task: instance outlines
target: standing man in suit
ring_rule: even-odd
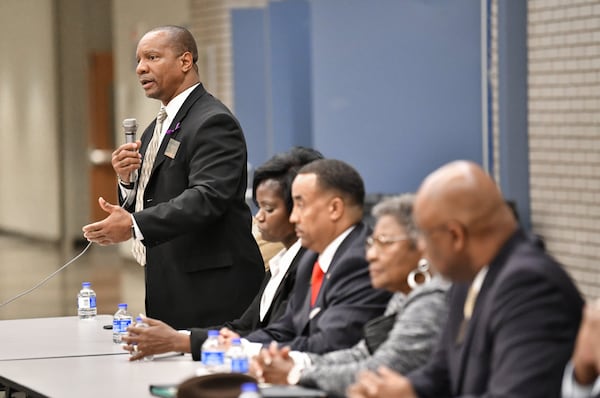
[[[134,238],[133,249],[135,258],[145,269],[146,295],[145,299],[147,315],[164,321],[172,327],[180,329],[221,323],[239,316],[250,303],[257,292],[264,274],[264,268],[257,245],[251,234],[251,214],[245,202],[247,154],[245,140],[239,123],[225,106],[206,91],[200,82],[196,63],[198,56],[195,40],[187,29],[175,26],[162,26],[147,32],[138,43],[136,72],[147,97],[161,101],[159,116],[146,130],[138,142],[121,145],[113,154],[112,163],[119,179],[120,201],[125,208],[110,204],[100,197],[99,204],[109,215],[104,220],[83,227],[84,235],[88,240],[104,245],[118,243]],[[140,175],[135,183],[129,177],[136,172]]]
[[[463,160],[445,165],[426,178],[418,192],[415,205],[415,220],[421,232],[420,243],[433,266],[442,274],[456,283],[449,293],[450,311],[448,321],[435,351],[426,365],[404,376],[382,367],[378,372],[363,372],[347,394],[352,397],[502,397],[545,398],[560,397],[560,386],[563,370],[572,350],[581,316],[582,300],[576,288],[560,264],[533,243],[520,228],[493,180],[477,165]]]
[[[390,297],[390,293],[372,288],[365,256],[365,242],[371,231],[362,221],[364,200],[364,187],[362,179],[356,170],[342,161],[332,159],[316,160],[300,169],[292,185],[293,210],[289,220],[296,225],[296,232],[302,246],[308,249],[298,264],[296,282],[285,312],[279,320],[246,336],[249,341],[266,344],[274,341],[290,346],[294,350],[322,353],[352,346],[362,337],[362,326],[369,320],[382,314]]]

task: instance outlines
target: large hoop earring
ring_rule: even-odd
[[[430,282],[432,277],[429,271],[429,264],[427,259],[423,258],[419,260],[417,267],[411,271],[407,277],[407,282],[410,288],[414,289],[420,285],[420,284],[416,282],[416,277],[419,273],[423,276],[424,280],[423,284]]]

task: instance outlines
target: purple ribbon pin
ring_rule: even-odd
[[[180,129],[180,122],[178,122],[175,127],[174,129],[168,129],[165,134],[168,135],[169,135],[175,132]]]

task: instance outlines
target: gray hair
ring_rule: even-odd
[[[394,217],[397,222],[404,228],[412,244],[416,247],[418,236],[418,231],[413,218],[413,208],[415,195],[411,193],[406,193],[400,195],[387,198],[384,199],[374,206],[372,210],[372,215],[377,219],[387,215]]]

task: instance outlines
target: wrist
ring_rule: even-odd
[[[574,363],[573,375],[578,384],[583,385],[589,385],[593,384],[598,376],[598,374],[593,365],[576,364]]]
[[[123,180],[120,175],[117,175],[118,181],[120,185],[127,189],[133,189],[134,187],[134,183]]]
[[[300,366],[297,366],[295,363],[288,372],[287,375],[286,380],[287,384],[292,385],[297,385],[301,379],[302,373],[304,369]]]

